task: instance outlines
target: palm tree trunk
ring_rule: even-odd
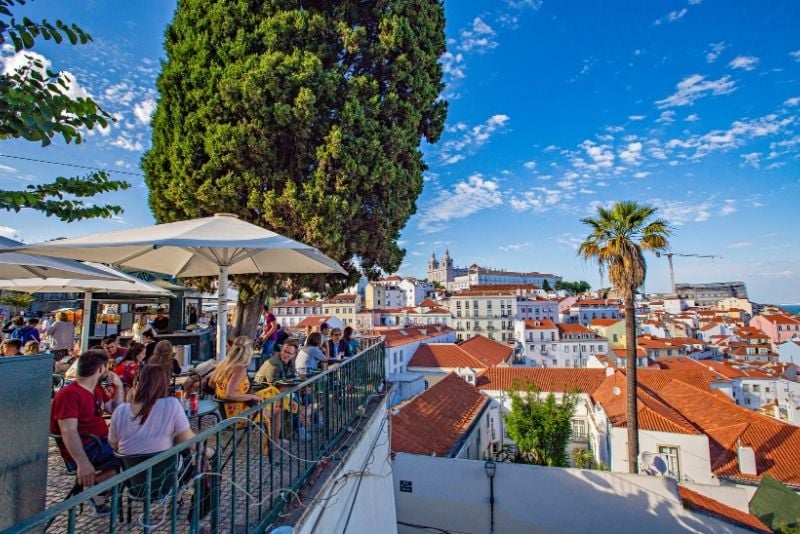
[[[635,288],[632,288],[630,296],[625,299],[626,341],[627,354],[626,359],[626,388],[627,411],[628,455],[629,473],[638,473],[638,457],[639,453],[638,430],[637,391],[637,348],[635,306],[634,302]]]

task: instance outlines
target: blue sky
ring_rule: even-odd
[[[448,52],[443,58],[450,104],[447,130],[438,144],[424,147],[429,169],[417,212],[401,236],[408,255],[400,273],[424,277],[427,257],[448,247],[457,264],[479,264],[517,270],[537,270],[600,284],[596,267],[577,260],[574,248],[586,232],[578,220],[602,204],[628,199],[654,203],[674,226],[673,249],[679,252],[722,256],[718,259],[674,258],[678,282],[744,280],[757,302],[800,303],[800,259],[795,219],[800,161],[800,3],[699,0],[676,2],[506,1],[488,2],[446,1]],[[164,31],[175,5],[169,2],[65,2],[38,0],[18,11],[32,17],[61,18],[81,24],[96,40],[85,47],[36,47],[55,68],[71,72],[80,86],[120,119],[108,132],[92,134],[82,146],[40,148],[31,143],[3,142],[0,153],[139,173],[138,161],[150,142],[149,114],[157,97],[154,88]],[[106,197],[126,207],[121,219],[66,224],[29,213],[0,215],[3,231],[30,241],[152,223],[141,176],[127,176],[135,187]],[[65,168],[0,157],[0,183],[7,186],[73,173]],[[665,260],[648,256],[648,291],[666,291],[670,283]],[[2,64],[14,64],[6,51]]]

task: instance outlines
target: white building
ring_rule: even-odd
[[[561,313],[559,322],[564,323],[578,323],[584,326],[588,326],[593,319],[617,319],[621,317],[620,308],[620,304],[618,301],[609,299],[583,299],[575,302],[566,310]]]
[[[593,331],[578,324],[556,324],[549,320],[517,321],[515,325],[515,337],[522,346],[527,365],[531,365],[535,367],[586,367],[589,360],[592,356],[609,353],[608,341]]]
[[[277,302],[273,303],[271,310],[277,321],[282,327],[295,327],[309,316],[318,316],[323,314],[322,301],[291,300],[289,301]]]
[[[421,343],[452,343],[456,341],[455,331],[447,326],[432,326],[422,327],[411,327],[384,329],[376,330],[375,333],[383,336],[385,341],[385,362],[387,375],[406,373],[409,361],[417,350]]]

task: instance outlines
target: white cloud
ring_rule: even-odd
[[[14,174],[18,172],[18,169],[14,167],[2,164],[0,164],[0,172]]]
[[[11,227],[5,226],[0,226],[0,236],[10,239],[19,239],[19,233],[17,229]]]
[[[719,212],[720,216],[724,217],[732,214],[738,211],[736,207],[736,201],[732,199],[725,199],[722,207]]]
[[[126,106],[130,104],[136,96],[134,91],[126,82],[120,82],[106,88],[103,94],[104,99],[116,104]]]
[[[760,169],[760,160],[761,154],[758,152],[753,152],[751,153],[739,155],[743,160],[741,165],[744,167],[749,166],[755,169]]]
[[[671,110],[667,110],[660,113],[659,118],[655,121],[658,123],[663,123],[668,124],[674,122],[676,113]]]
[[[642,179],[647,177],[647,176],[651,175],[651,172],[647,171],[643,171],[633,174],[634,178]]]
[[[536,187],[526,191],[515,197],[510,199],[509,203],[513,210],[520,212],[531,210],[537,212],[545,212],[555,207],[566,197],[571,197],[571,194],[565,194],[563,190],[559,189],[549,189],[542,187]]]
[[[111,145],[128,151],[137,152],[142,151],[144,147],[140,141],[131,139],[124,134],[111,141]]]
[[[152,99],[147,99],[133,106],[133,112],[139,124],[145,125],[149,124],[153,113],[155,110],[156,102]]]
[[[717,95],[722,95],[730,93],[736,89],[735,84],[727,75],[717,80],[706,80],[705,76],[697,74],[693,74],[685,78],[676,85],[677,91],[663,100],[655,101],[659,108],[664,108],[677,107],[691,105],[697,100],[710,94]]]
[[[451,164],[465,159],[466,155],[473,152],[487,142],[490,138],[492,134],[505,128],[506,123],[510,120],[510,116],[503,114],[497,114],[490,117],[485,123],[474,126],[468,129],[464,128],[464,133],[459,139],[451,140],[444,143],[440,152],[440,159],[443,164]]]
[[[576,167],[581,168],[587,168],[596,172],[599,169],[609,169],[613,167],[615,156],[609,145],[599,145],[590,140],[585,140],[580,146],[591,159],[594,163],[589,165],[581,163],[584,160],[577,160],[573,162]]]
[[[632,115],[627,118],[631,121],[640,121],[645,119],[647,117],[644,115]]]
[[[689,115],[684,119],[684,121],[689,122],[695,122],[699,120],[699,118],[698,114],[694,113]]]
[[[522,243],[517,243],[499,246],[499,249],[504,252],[517,251],[521,250],[523,248],[530,246],[530,242],[526,242]]]
[[[706,54],[705,58],[708,63],[714,63],[718,58],[721,54],[727,47],[726,43],[723,41],[716,43],[710,43],[710,50]]]
[[[494,48],[499,45],[494,39],[495,32],[488,24],[479,17],[476,17],[473,21],[471,30],[462,30],[460,34],[460,41],[457,47],[460,50],[467,52],[474,50],[481,53]]]
[[[784,130],[796,120],[793,116],[781,118],[776,114],[770,114],[759,118],[750,120],[737,120],[726,130],[713,130],[703,135],[694,135],[684,140],[680,139],[672,139],[665,145],[669,149],[678,149],[693,150],[692,159],[701,158],[715,151],[723,151],[744,145],[747,140],[776,134]]]
[[[569,233],[565,233],[555,237],[556,242],[567,246],[577,251],[579,245],[584,241],[579,237]]]
[[[754,70],[759,61],[759,58],[752,56],[738,56],[731,61],[730,60],[729,66],[734,69],[742,69],[748,71]]]
[[[655,25],[660,25],[664,23],[671,23],[681,19],[688,13],[688,8],[683,8],[679,10],[673,11],[661,17],[654,22]]]
[[[620,159],[625,163],[629,165],[638,165],[642,157],[642,150],[643,146],[641,142],[632,142],[634,143],[629,143],[626,149],[620,152]]]
[[[479,211],[502,205],[502,197],[496,181],[483,178],[481,174],[477,173],[469,176],[467,180],[456,183],[452,190],[441,190],[436,197],[425,209],[421,215],[418,228],[427,234],[443,230],[448,221],[467,217]]]
[[[465,66],[463,62],[463,56],[461,53],[453,54],[449,52],[446,52],[440,57],[443,73],[452,80],[457,80],[465,78]]]
[[[800,62],[800,49],[790,52],[790,56],[792,56],[796,61]]]
[[[0,58],[3,66],[3,74],[10,74],[26,67],[36,71],[44,77],[47,77],[46,70],[52,70],[52,65],[51,61],[41,54],[29,50],[25,50],[14,53],[13,55]],[[67,96],[73,99],[80,98],[91,98],[90,93],[79,84],[75,76],[70,71],[60,71],[56,75],[67,84],[67,88],[62,90]],[[35,67],[34,62],[40,62],[42,67]]]
[[[528,161],[523,164],[523,167],[528,170],[532,171],[536,169],[537,165],[538,164],[534,161]]]
[[[708,201],[693,203],[689,201],[679,201],[658,199],[654,199],[650,202],[659,208],[660,215],[671,223],[677,226],[683,225],[689,222],[703,222],[708,220],[711,216],[712,204]]]
[[[794,97],[787,99],[784,103],[784,105],[789,106],[795,106],[800,105],[800,97]]]
[[[793,271],[789,270],[783,270],[785,271],[773,272],[766,272],[758,273],[758,275],[769,278],[787,279],[795,277]]]
[[[741,242],[737,242],[729,244],[726,248],[731,249],[738,249],[751,247],[754,243],[747,241],[739,241]]]

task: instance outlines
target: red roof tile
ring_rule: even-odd
[[[605,369],[597,369],[538,368],[528,367],[493,367],[479,374],[476,380],[476,386],[481,390],[490,390],[509,391],[515,389],[523,390],[529,385],[546,392],[568,392],[576,390],[585,393],[591,393],[605,380]]]
[[[453,373],[449,375],[424,392],[407,402],[398,406],[399,413],[391,417],[391,447],[393,452],[399,452],[446,457],[455,454],[463,436],[469,429],[475,419],[490,401],[475,388]]]
[[[608,319],[596,318],[591,321],[589,326],[607,327],[612,326],[620,322],[625,320],[623,319]]]
[[[293,328],[298,329],[303,329],[308,326],[313,326],[311,327],[317,328],[321,326],[321,324],[329,320],[332,316],[321,316],[317,315],[315,316],[309,316],[304,319]]]
[[[773,532],[762,522],[756,517],[750,514],[724,504],[694,491],[682,485],[678,485],[678,493],[685,507],[690,510],[696,512],[704,513],[716,518],[724,520],[757,532]]]
[[[548,329],[553,330],[557,329],[556,324],[552,321],[548,319],[542,320],[525,320],[524,323],[525,329],[531,330],[535,330]]]
[[[440,306],[436,303],[436,302],[428,298],[426,298],[418,305],[421,307],[427,307],[431,308]]]

